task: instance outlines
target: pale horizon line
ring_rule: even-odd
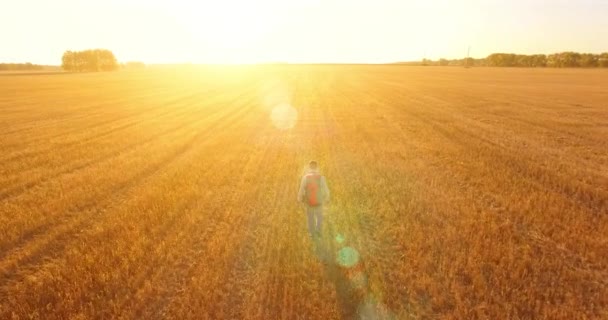
[[[452,58],[442,57],[433,59],[424,57],[416,60],[401,60],[377,62],[371,61],[282,61],[278,60],[272,61],[240,62],[201,62],[183,61],[161,62],[147,62],[143,60],[132,59],[120,60],[117,63],[141,62],[147,65],[234,65],[254,65],[277,64],[306,65],[378,65],[421,62],[425,59],[432,61],[438,61],[441,59],[451,60],[466,59],[466,55],[461,57],[450,57]],[[468,57],[474,59],[486,59],[489,55],[498,53],[503,54],[540,55],[547,55],[566,52],[574,52],[584,54],[599,54],[608,53],[608,49],[596,52],[586,51],[564,50],[546,53],[525,53],[509,52],[505,51],[495,52],[482,56],[474,56]],[[52,64],[35,62],[24,60],[18,62],[10,61],[0,61],[0,64],[22,64],[29,63],[42,66],[57,67],[61,67],[60,58],[57,63]]]

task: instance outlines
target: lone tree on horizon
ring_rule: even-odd
[[[117,70],[119,66],[116,58],[110,50],[104,49],[90,49],[92,50],[76,51],[66,51],[62,57],[62,68],[67,71],[84,72],[112,71]]]

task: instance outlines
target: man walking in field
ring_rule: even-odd
[[[323,204],[329,201],[329,189],[328,189],[325,177],[319,173],[318,164],[316,161],[311,161],[307,170],[303,177],[302,177],[298,194],[298,201],[304,203],[308,220],[308,230],[311,237],[315,236],[320,237],[323,217]]]

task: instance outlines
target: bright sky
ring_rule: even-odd
[[[470,44],[472,57],[484,57],[493,52],[534,53],[553,53],[567,50],[598,53],[608,51],[608,0],[485,0],[229,0],[8,0],[0,3],[0,62],[29,62],[45,64],[59,64],[63,52],[69,49],[106,48],[112,50],[120,61],[138,60],[148,63],[177,63],[182,62],[205,63],[291,62],[387,62],[445,58],[463,58]]]

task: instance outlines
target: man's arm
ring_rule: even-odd
[[[321,185],[322,191],[324,195],[324,201],[327,202],[330,200],[330,192],[326,182],[326,180],[324,176],[322,176],[321,179]]]
[[[302,177],[299,189],[297,198],[298,202],[303,202],[304,197],[305,193],[306,181],[305,177]]]

